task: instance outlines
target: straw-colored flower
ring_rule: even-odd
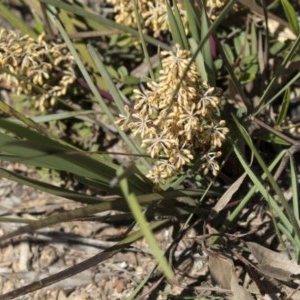
[[[229,1],[227,0],[207,0],[206,2],[206,6],[210,8],[216,8],[214,9],[222,7]]]
[[[207,13],[210,19],[216,19],[225,6],[229,1],[230,0],[207,0],[206,3]],[[239,3],[235,3],[233,6],[233,11],[238,11],[242,9],[243,5]]]
[[[212,151],[204,155],[202,158],[203,163],[202,163],[200,167],[203,169],[203,173],[206,175],[209,171],[216,177],[220,169],[219,165],[216,160],[216,158],[220,157],[222,153],[220,151],[216,152]]]
[[[163,32],[169,31],[168,11],[167,6],[167,2],[164,0],[138,0],[137,2],[136,0],[139,16],[141,16],[141,21],[145,28],[153,32],[154,36],[159,36]],[[107,2],[113,5],[114,11],[116,13],[115,17],[115,21],[122,24],[129,26],[136,27],[137,22],[134,10],[133,0],[107,0]],[[185,11],[180,3],[176,3],[178,10],[180,13],[182,21],[187,31],[187,19]],[[174,9],[174,5],[172,5],[170,9]]]
[[[226,138],[226,134],[230,131],[229,130],[225,125],[225,122],[226,121],[222,120],[218,122],[212,122],[209,124],[203,125],[201,135],[204,143],[208,144],[209,143],[211,144],[212,148],[219,148],[221,147],[223,142]]]
[[[0,74],[0,81],[13,92],[19,94],[21,93],[29,96],[35,102],[35,106],[43,111],[49,105],[55,105],[57,98],[66,94],[69,86],[74,82],[75,78],[73,67],[74,58],[66,50],[65,45],[52,42],[47,44],[42,34],[36,41],[27,35],[21,35],[15,31],[4,29],[0,29],[0,66],[2,70]]]
[[[146,90],[142,92],[138,90],[134,90],[135,103],[129,116],[121,116],[118,122],[123,124],[123,129],[131,129],[134,135],[139,135],[142,139],[141,147],[146,149],[147,153],[153,158],[157,159],[153,167],[146,176],[156,184],[161,184],[178,173],[193,162],[195,154],[202,153],[202,162],[200,166],[204,174],[211,172],[215,177],[220,169],[216,158],[222,154],[217,149],[221,147],[229,131],[224,120],[219,119],[219,105],[222,94],[220,89],[211,87],[201,79],[197,72],[195,64],[190,62],[190,53],[176,45],[173,52],[162,51],[162,68],[156,81],[148,83]],[[129,114],[129,107],[125,108]]]

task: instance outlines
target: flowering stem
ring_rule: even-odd
[[[138,7],[137,2],[136,0],[132,0],[134,9],[135,17],[136,17],[137,25],[138,30],[141,43],[143,50],[144,56],[145,54],[145,59],[148,65],[149,72],[152,80],[155,80],[155,78],[152,66],[149,55],[148,50],[146,45],[144,36],[142,28],[138,11]]]

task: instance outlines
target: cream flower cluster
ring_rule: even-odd
[[[211,8],[215,8],[215,9],[223,7],[228,1],[229,0],[207,0],[206,5],[207,7]]]
[[[151,1],[147,0],[138,0],[137,3],[139,12],[141,16],[144,23],[145,27],[153,31],[154,36],[158,37],[161,32],[169,31],[168,15],[166,1],[164,0]],[[107,2],[114,5],[114,12],[116,13],[115,20],[118,23],[128,26],[136,27],[136,19],[134,11],[133,0],[107,0]],[[186,12],[182,9],[182,5],[180,3],[176,3],[179,10],[184,24],[187,24]]]
[[[202,162],[199,166],[207,174],[210,170],[214,176],[218,174],[219,166],[216,160],[221,154],[219,150],[229,131],[224,120],[220,120],[218,107],[220,103],[221,89],[211,87],[199,77],[195,64],[193,62],[184,76],[185,71],[190,63],[190,53],[185,50],[181,50],[177,44],[174,52],[168,51],[162,51],[162,67],[157,81],[149,82],[145,91],[135,90],[134,93],[136,102],[132,109],[126,106],[127,115],[120,115],[117,121],[123,130],[131,129],[134,136],[139,135],[142,140],[141,147],[146,149],[147,153],[157,161],[147,175],[155,184],[159,184],[183,170],[184,166],[190,165],[197,154],[201,152]]]
[[[73,65],[74,59],[66,49],[65,45],[52,42],[48,43],[44,40],[42,35],[36,40],[26,35],[21,35],[12,30],[0,29],[0,66],[1,70],[0,77],[0,82],[14,93],[28,95],[35,102],[35,106],[44,111],[49,104],[54,105],[59,97],[66,94],[68,86],[74,82],[75,78],[73,71]]]

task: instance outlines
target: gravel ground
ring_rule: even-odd
[[[93,256],[116,243],[114,238],[121,237],[126,231],[128,226],[124,225],[115,226],[93,221],[72,221],[36,231],[35,233],[22,235],[2,244],[0,250],[0,295],[68,268]],[[156,266],[155,262],[144,240],[140,240],[125,251],[119,253],[102,263],[72,277],[17,299],[125,299]],[[188,292],[191,293],[207,293],[208,287],[201,287],[200,281],[207,277],[207,259],[205,255],[201,256],[195,250],[195,232],[191,231],[174,249],[172,264],[176,273],[176,280],[171,284],[165,282],[161,283],[161,274],[156,269],[149,284],[144,287],[142,299],[167,299],[168,295],[182,295]],[[74,209],[79,205],[67,200],[43,193],[7,180],[3,178],[0,181],[0,216],[33,220],[61,211]],[[157,232],[156,237],[162,249],[166,250],[173,240],[172,235],[173,228],[169,227]],[[0,227],[0,236],[15,229],[23,224],[1,222]]]

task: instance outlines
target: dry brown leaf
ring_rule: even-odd
[[[285,254],[276,252],[262,246],[256,243],[252,242],[247,242],[246,244],[251,252],[258,262],[258,266],[262,273],[270,277],[283,281],[289,281],[295,277],[300,275],[300,266],[294,261],[289,259]]]
[[[229,187],[219,200],[215,205],[212,210],[209,216],[211,219],[215,217],[228,203],[232,198],[232,197],[234,194],[239,188],[247,175],[247,173],[245,172]]]
[[[238,284],[238,279],[235,273],[234,269],[234,265],[231,259],[225,257],[220,255],[209,255],[209,267],[211,275],[213,279],[219,286],[232,292],[230,299],[235,300],[254,300],[250,293],[243,287]]]
[[[233,271],[231,274],[231,283],[230,281],[231,286],[231,290],[233,294],[231,300],[242,300],[240,299],[247,300],[254,300],[253,296],[248,292],[245,288],[238,284],[238,279],[235,273]]]
[[[210,255],[209,253],[209,269],[212,277],[215,282],[222,288],[230,290],[230,285],[231,279],[229,275],[230,274],[232,273],[233,269],[233,264],[231,260],[223,256],[219,255]]]

